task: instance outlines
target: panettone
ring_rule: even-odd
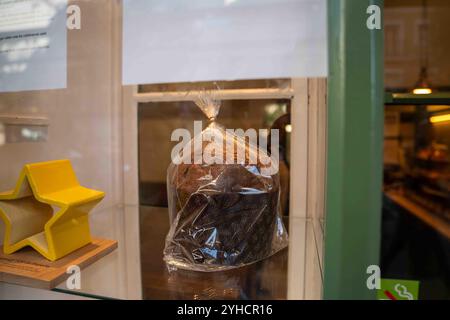
[[[201,133],[220,135],[224,143],[214,147],[223,152],[224,159],[227,159],[227,143],[233,143],[233,163],[217,164],[193,164],[193,152],[183,155],[184,160],[190,160],[178,164],[172,163],[168,169],[167,183],[171,228],[167,237],[164,258],[169,265],[192,270],[209,271],[221,270],[251,263],[267,257],[287,244],[286,232],[278,215],[280,187],[278,173],[268,174],[261,169],[268,167],[261,163],[259,157],[253,158],[257,161],[252,164],[251,155],[260,151],[257,147],[234,135],[229,136],[221,126],[213,123]],[[245,150],[243,160],[239,162],[236,151],[239,146]],[[218,143],[215,139],[208,141],[202,140],[201,149],[205,150],[209,143]],[[273,248],[274,237],[279,237],[278,248]]]

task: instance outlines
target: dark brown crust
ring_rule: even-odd
[[[232,157],[235,164],[215,164],[211,165],[189,164],[171,165],[168,170],[168,182],[169,212],[172,225],[165,249],[165,255],[185,265],[195,265],[212,266],[235,266],[260,260],[270,255],[278,213],[280,187],[278,174],[271,176],[261,175],[261,169],[267,167],[256,159],[256,164],[250,164],[250,152],[258,154],[258,149],[233,136],[234,153]],[[212,130],[216,134],[224,136],[225,132],[219,124],[213,123],[205,130]],[[244,146],[244,164],[237,164],[237,145]],[[211,142],[203,141],[201,150],[205,150],[209,143],[219,143],[215,140]],[[223,143],[224,159],[227,159],[226,148]],[[193,162],[193,154],[187,157]]]
[[[180,165],[175,167],[172,182],[169,187],[169,195],[173,197],[172,202],[174,206],[170,208],[171,220],[174,221],[177,214],[179,215],[171,243],[167,249],[174,258],[184,262],[195,264],[228,265],[236,265],[248,263],[259,260],[269,255],[278,211],[279,197],[279,180],[278,175],[266,177],[252,173],[245,167],[240,165]],[[213,245],[208,245],[208,240],[214,232],[217,239]],[[213,252],[216,258],[212,259],[208,252]],[[253,167],[249,170],[257,170]]]

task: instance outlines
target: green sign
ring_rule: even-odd
[[[378,300],[418,300],[419,286],[419,281],[410,280],[390,279],[381,279],[381,288],[377,292],[377,296]]]

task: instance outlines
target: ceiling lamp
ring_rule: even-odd
[[[427,78],[427,69],[426,67],[422,67],[420,73],[419,79],[414,88],[413,91],[414,94],[431,94],[432,92],[432,90]]]
[[[428,28],[427,5],[427,0],[422,0],[422,23],[419,36],[420,42],[420,72],[419,79],[416,84],[413,90],[412,89],[413,94],[431,94],[432,92],[431,86],[428,80],[428,52],[427,48],[428,38]]]

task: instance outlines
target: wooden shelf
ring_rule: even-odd
[[[66,273],[69,266],[76,265],[82,269],[87,267],[113,251],[117,248],[117,241],[104,239],[98,239],[94,238],[91,243],[60,259],[56,261],[52,262],[44,258],[32,248],[27,247],[13,254],[7,255],[3,253],[3,247],[0,247],[0,282],[4,282],[31,287],[45,289],[52,289],[67,279],[71,275]]]

